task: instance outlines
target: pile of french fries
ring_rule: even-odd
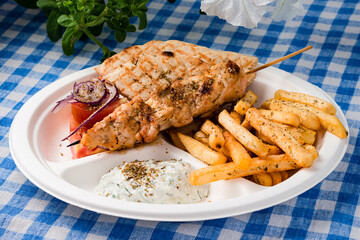
[[[314,160],[319,156],[315,147],[316,135],[322,128],[341,138],[346,138],[348,134],[344,126],[336,116],[336,109],[331,103],[307,94],[279,90],[274,93],[274,98],[267,100],[258,108],[253,107],[257,100],[257,95],[250,90],[236,104],[232,111],[223,110],[217,117],[218,125],[207,118],[192,137],[192,131],[186,131],[189,127],[181,129],[171,129],[169,133],[175,145],[182,149],[186,150],[195,157],[208,164],[208,167],[195,170],[190,174],[190,182],[194,185],[200,185],[216,181],[244,177],[264,186],[273,186],[287,179],[299,169],[312,166]]]

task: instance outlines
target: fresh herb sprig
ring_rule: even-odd
[[[97,44],[102,49],[103,55],[101,62],[116,53],[111,50],[95,37],[100,35],[105,23],[114,33],[115,39],[120,43],[125,40],[128,32],[134,32],[137,30],[135,25],[130,23],[130,19],[136,17],[139,19],[138,30],[144,30],[147,26],[147,17],[146,13],[148,9],[146,5],[149,0],[108,0],[105,4],[104,0],[16,0],[17,4],[30,8],[40,7],[46,13],[47,17],[46,31],[51,41],[55,42],[62,38],[62,48],[65,54],[69,56],[73,54],[75,50],[74,45],[80,39],[84,39],[89,38]],[[36,7],[34,4],[36,1]]]

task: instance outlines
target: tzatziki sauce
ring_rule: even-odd
[[[110,172],[102,176],[98,185],[95,189],[96,193],[104,196],[122,200],[146,203],[169,204],[177,204],[196,203],[206,198],[209,193],[209,187],[207,184],[199,186],[192,185],[189,180],[189,175],[193,169],[189,164],[181,160],[172,159],[167,161],[151,160],[142,161],[136,160],[132,162],[124,163],[124,165],[113,168]]]

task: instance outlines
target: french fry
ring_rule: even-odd
[[[204,144],[198,141],[193,138],[178,132],[178,136],[181,141],[187,150],[190,154],[208,164],[213,165],[226,163],[227,159],[227,157],[223,154],[219,152],[215,151]]]
[[[294,92],[290,92],[283,90],[277,90],[274,95],[275,99],[282,100],[298,102],[309,105],[329,114],[334,115],[336,114],[336,109],[331,103],[316,97],[307,94]]]
[[[317,115],[319,119],[322,126],[328,131],[336,136],[340,138],[345,138],[348,136],[348,132],[345,128],[344,126],[338,118],[333,115],[328,114],[318,110],[316,110],[312,108],[310,111],[311,111]]]
[[[287,171],[280,171],[281,176],[282,180],[283,181],[287,180],[289,177],[289,175]]]
[[[245,122],[245,117],[242,122],[242,118],[240,114],[234,111],[232,111],[231,113],[230,111],[230,116],[238,123],[240,124],[240,122],[242,126],[250,131],[252,128],[250,124],[246,121]]]
[[[227,131],[224,132],[225,142],[225,147],[236,166],[240,169],[246,170],[248,169],[250,164],[251,158],[247,151],[231,134]]]
[[[265,145],[261,140],[251,133],[245,128],[243,127],[234,120],[226,110],[223,110],[219,115],[219,120],[220,124],[234,136],[241,144],[254,153],[258,156],[261,157],[265,157],[268,155],[268,151]]]
[[[300,124],[310,129],[315,130],[319,130],[320,128],[320,123],[318,117],[313,113],[308,110],[292,106],[289,106],[286,101],[282,101],[274,99],[269,99],[269,107],[271,110],[288,112],[297,114],[299,116],[300,120]]]
[[[271,175],[267,173],[261,173],[253,175],[254,181],[259,184],[263,186],[271,186],[273,185],[273,181]]]
[[[312,155],[315,160],[318,156],[319,155],[316,149],[313,145],[305,144],[304,147],[308,152],[312,154]]]
[[[316,131],[323,127],[337,136],[345,138],[348,134],[341,121],[334,116],[336,108],[330,103],[309,95],[278,90],[275,94],[275,99],[266,100],[261,106],[259,110],[252,107],[258,97],[249,90],[236,105],[230,114],[224,109],[218,116],[218,122],[226,129],[224,133],[222,128],[208,120],[198,130],[192,138],[181,132],[176,133],[179,142],[194,156],[212,166],[193,171],[190,175],[190,182],[194,185],[201,185],[215,181],[246,177],[264,186],[273,186],[287,179],[303,167],[310,167],[318,156],[316,149],[313,145],[316,140]],[[233,162],[227,162],[227,157],[231,158]],[[255,153],[258,157],[251,158]],[[255,131],[255,135],[251,133]]]
[[[241,126],[245,128],[250,131],[252,130],[252,126],[248,123],[250,122],[246,120],[246,117],[241,124]]]
[[[275,145],[275,143],[263,134],[261,132],[257,131],[255,131],[255,135],[264,142],[271,145]]]
[[[234,110],[241,115],[245,114],[248,109],[256,103],[257,99],[258,98],[256,94],[249,90],[250,91],[247,91],[243,98],[239,100],[237,104],[235,105]]]
[[[230,111],[230,116],[240,124],[241,122],[241,115],[234,111],[232,111],[231,113]]]
[[[185,146],[182,143],[177,134],[177,131],[175,129],[171,129],[167,131],[171,138],[175,146],[183,150],[186,150]]]
[[[225,142],[225,141],[224,137],[222,133],[222,129],[210,121],[210,120],[206,120],[202,126],[201,127],[201,131],[208,135],[209,137],[209,146],[216,150],[220,151],[223,146]]]
[[[304,140],[302,139],[302,135],[299,129],[288,125],[276,122],[273,122],[274,125],[291,134],[299,143],[304,144]]]
[[[237,167],[233,162],[201,168],[193,171],[190,175],[189,179],[192,185],[201,185],[216,181],[223,180],[238,178],[257,174],[262,173],[278,171],[283,171],[287,170],[301,168],[295,162],[295,161],[285,154],[279,155],[270,155],[263,159],[259,158],[252,158],[251,163],[248,170],[242,170]]]
[[[285,104],[290,107],[300,109],[304,111],[308,111],[316,115],[320,121],[321,125],[328,131],[340,138],[345,138],[349,135],[347,131],[341,122],[336,116],[326,113],[311,106],[306,105],[306,104],[294,102],[286,102]]]
[[[299,127],[300,123],[300,119],[298,115],[294,113],[284,112],[261,109],[260,111],[262,115],[270,120],[281,123],[290,125],[295,127]]]
[[[270,110],[270,104],[272,99],[267,99],[269,100],[264,101],[260,107],[259,108],[259,109]]]
[[[226,157],[230,157],[230,155],[228,151],[225,147],[224,145],[223,147],[222,147],[220,152],[222,152]]]
[[[292,169],[287,171],[288,175],[289,178],[295,174],[300,170],[300,168],[298,169]]]
[[[282,176],[280,172],[272,172],[268,174],[270,175],[272,180],[272,184],[273,186],[278,184],[282,182]]]
[[[301,126],[297,128],[287,125],[279,123],[275,123],[277,126],[291,133],[293,137],[297,140],[302,144],[311,144],[311,145],[315,142],[316,132],[316,131],[311,130]]]
[[[260,139],[266,143],[268,143],[269,144],[265,144],[268,149],[268,151],[269,155],[273,155],[280,154],[281,152],[280,148],[276,147],[274,142],[273,142],[267,137],[258,131],[255,131],[255,135],[260,138]]]
[[[205,133],[201,131],[197,131],[194,135],[194,138],[199,141],[208,146],[211,147],[209,144],[209,138]],[[214,149],[213,147],[213,149],[222,153],[227,157],[229,157],[230,156],[226,148],[223,146],[220,150],[220,152],[218,149]]]
[[[290,133],[278,127],[272,122],[261,115],[258,109],[250,108],[246,114],[251,124],[255,129],[263,134],[269,138],[287,154],[299,165],[303,167],[310,167],[314,160],[312,155],[305,149],[301,145]]]
[[[208,146],[209,146],[209,138],[205,133],[201,131],[197,131],[194,135],[194,138],[199,141]]]
[[[318,132],[309,129],[302,126],[301,125],[298,129],[298,130],[301,134],[301,137],[306,145],[307,144],[313,145],[316,139],[316,133]]]
[[[277,146],[269,144],[264,145],[267,147],[269,155],[276,155],[281,153],[280,147],[279,149]]]

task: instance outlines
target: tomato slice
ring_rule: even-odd
[[[71,106],[70,129],[70,133],[74,130],[94,112],[97,110],[86,104],[80,103],[72,103]],[[91,120],[80,129],[73,135],[69,139],[71,143],[76,141],[81,140],[82,134],[92,127],[95,123],[100,121],[115,110],[115,108],[119,106],[122,102],[122,100],[118,99],[105,108],[100,112]],[[71,146],[72,158],[77,159],[105,151],[103,149],[97,148],[90,150],[85,146],[81,144],[76,144],[78,145]]]
[[[80,143],[80,144],[75,145],[70,147],[71,148],[72,158],[72,159],[76,159],[92,155],[103,151],[105,150],[98,148],[93,149],[95,150],[90,150],[85,146]],[[88,129],[82,128],[78,131],[78,132],[71,136],[70,137],[69,139],[71,143],[76,141],[81,140],[81,138],[82,134]],[[71,114],[70,121],[70,131],[72,131],[77,128],[80,124],[81,123],[76,122],[73,116]]]
[[[71,106],[71,113],[74,118],[75,122],[80,123],[81,123],[86,120],[89,116],[97,110],[97,108],[83,103],[78,102],[76,103],[72,103]],[[114,111],[116,107],[117,107],[122,103],[122,99],[119,99],[110,104],[100,112],[92,119],[86,124],[83,126],[87,129],[91,128],[95,123],[100,121],[105,117]]]

